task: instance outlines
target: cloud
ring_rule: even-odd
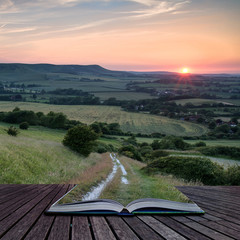
[[[28,32],[36,30],[36,28],[32,27],[15,28],[5,29],[3,28],[7,25],[3,25],[1,26],[0,27],[0,32],[5,34],[18,33]]]
[[[13,6],[14,5],[12,1],[10,0],[1,0],[0,3],[0,10],[2,11],[7,9]]]
[[[9,0],[0,0],[0,14],[13,13],[14,13],[18,12],[13,1]]]
[[[191,3],[191,1],[189,0],[179,1],[169,0],[165,1],[151,0],[129,0],[131,1],[143,5],[143,7],[139,10],[137,10],[129,12],[128,13],[134,14],[133,17],[139,17],[137,18],[144,17],[150,17],[159,14],[177,11],[177,10],[182,8],[187,4]]]

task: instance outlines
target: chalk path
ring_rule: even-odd
[[[85,194],[82,198],[82,201],[93,200],[99,198],[99,197],[107,185],[107,184],[111,182],[116,174],[118,168],[121,168],[122,175],[121,177],[121,181],[123,184],[127,184],[129,183],[126,177],[127,176],[127,172],[124,167],[121,163],[117,158],[115,153],[111,154],[110,155],[110,156],[113,162],[113,166],[112,171],[107,177],[105,180],[101,181],[98,185],[91,188],[89,192]]]

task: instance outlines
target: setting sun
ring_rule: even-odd
[[[183,74],[189,73],[189,69],[187,68],[183,68],[181,71],[181,73],[185,73]]]

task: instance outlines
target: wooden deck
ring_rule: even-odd
[[[28,239],[55,239],[59,240],[70,239],[101,239],[105,240],[118,239],[145,239],[149,240],[160,239],[197,239],[201,240],[208,239],[224,240],[231,239],[240,239],[240,187],[209,187],[205,186],[197,187],[179,187],[180,190],[206,211],[206,214],[199,216],[140,216],[129,217],[109,216],[47,216],[43,213],[48,207],[70,189],[71,185],[3,185],[0,185],[0,238],[9,240]]]

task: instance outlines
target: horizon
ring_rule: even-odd
[[[68,66],[74,65],[77,66],[98,66],[103,68],[107,70],[114,71],[132,72],[135,73],[161,73],[161,72],[165,73],[184,74],[180,71],[183,69],[179,69],[179,71],[173,71],[161,69],[162,70],[134,70],[116,69],[112,69],[101,65],[96,63],[91,64],[78,64],[74,63],[66,64],[58,64],[46,62],[27,63],[25,62],[0,62],[0,64],[14,64],[33,65],[42,65],[40,64],[45,65],[43,64],[49,65]],[[219,71],[221,72],[201,72],[203,73],[197,72],[189,72],[186,74],[184,75],[240,75],[240,71],[238,72],[223,72]]]
[[[44,62],[50,62],[54,64],[66,64],[73,63],[79,65],[96,63],[108,69],[131,71],[164,71],[179,72],[184,68],[189,68],[191,73],[240,73],[240,44],[240,32],[238,24],[240,20],[240,1],[230,0],[214,0],[210,1],[204,0],[200,1],[194,0],[101,0],[50,0],[46,2],[39,0],[34,1],[1,0],[0,5],[0,15],[2,19],[0,26],[0,62],[6,63],[23,62],[33,63]]]

